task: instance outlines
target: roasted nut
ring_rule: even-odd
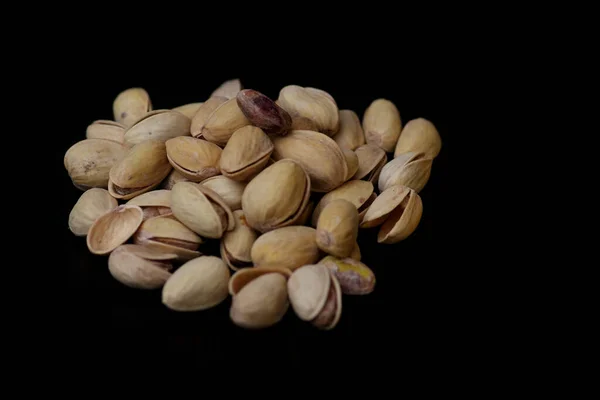
[[[249,89],[243,89],[237,95],[237,103],[241,110],[249,121],[255,126],[262,129],[266,134],[285,135],[291,127],[292,120],[288,112],[276,104],[272,99],[257,91]]]
[[[112,197],[106,189],[98,188],[93,188],[86,191],[81,195],[69,214],[68,225],[71,232],[77,236],[86,236],[90,228],[96,219],[118,206],[117,200]]]
[[[97,120],[88,126],[86,130],[86,139],[101,139],[110,140],[114,141],[118,143],[124,143],[124,135],[126,128],[126,126],[117,122],[108,120]]]
[[[375,287],[376,279],[373,271],[364,264],[351,258],[337,258],[333,256],[327,256],[318,263],[324,265],[335,274],[339,282],[343,294],[352,295],[362,295],[372,293]]]
[[[419,193],[427,183],[430,177],[432,167],[433,159],[425,157],[423,153],[410,153],[403,153],[384,165],[381,171],[378,182],[378,187],[381,193],[391,186],[400,185],[409,187]]]
[[[281,89],[277,103],[281,107],[288,112],[293,119],[299,118],[309,120],[308,124],[304,121],[305,129],[314,130],[322,133],[328,136],[333,136],[339,130],[339,111],[336,103],[332,96],[323,90],[295,85],[289,85]],[[296,125],[292,129],[301,129]]]
[[[377,99],[371,103],[365,111],[363,118],[363,130],[365,135],[366,143],[375,145],[381,148],[386,152],[390,153],[394,151],[398,139],[402,130],[402,126],[400,114],[394,103],[386,99]]]
[[[342,258],[349,257],[353,250],[358,236],[358,224],[359,220],[357,208],[349,201],[342,199],[338,199],[328,203],[323,209],[318,220],[316,232],[316,242],[318,247],[323,251],[329,254]]]
[[[143,212],[139,206],[127,205],[120,205],[96,219],[90,228],[86,239],[86,243],[89,250],[92,254],[99,255],[105,255],[110,253],[116,248],[124,243],[135,233],[142,222],[143,218]]]
[[[129,287],[139,289],[156,289],[162,287],[166,281],[170,278],[173,266],[172,262],[176,259],[176,255],[133,244],[125,244],[118,247],[109,255],[108,262],[109,272],[116,280]]]
[[[152,110],[152,105],[148,93],[142,88],[130,88],[118,94],[113,103],[113,112],[115,121],[128,127],[134,122]]]
[[[423,153],[425,158],[436,158],[440,151],[442,146],[440,135],[433,123],[423,118],[418,118],[408,122],[402,130],[394,151],[394,158],[404,153],[412,152],[417,153]]]
[[[218,146],[207,141],[187,136],[181,136],[166,141],[166,149],[169,162],[173,167],[186,178],[194,182],[199,182],[219,174],[219,164],[222,153],[222,149]]]
[[[126,204],[139,206],[142,208],[144,215],[144,221],[150,218],[158,216],[166,216],[172,214],[171,205],[171,191],[162,189],[160,190],[155,190],[144,193],[129,200]]]
[[[320,256],[319,248],[316,243],[316,229],[305,226],[289,226],[270,231],[261,235],[255,240],[251,250],[251,259],[253,264],[257,267],[281,267],[286,268],[292,271],[304,265],[309,264],[316,263]]]
[[[273,151],[273,143],[265,133],[259,128],[254,126],[248,125],[237,130],[231,137],[223,150],[219,163],[220,170],[223,175],[237,181],[249,181],[261,171],[266,165]]]
[[[236,271],[241,268],[252,267],[251,250],[254,243],[258,235],[247,223],[242,210],[237,210],[233,212],[235,219],[235,226],[233,230],[225,232],[220,244],[220,251],[221,257],[232,270]]]
[[[333,140],[343,149],[355,150],[359,147],[365,144],[365,139],[362,127],[359,119],[356,113],[351,110],[339,110],[339,118],[340,122],[339,131],[333,136]]]
[[[144,141],[149,140],[159,140],[164,142],[172,138],[180,136],[189,136],[191,120],[181,113],[173,110],[157,110],[148,113],[133,123],[124,133],[124,141],[127,146],[131,147]]]

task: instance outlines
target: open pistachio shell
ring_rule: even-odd
[[[250,125],[250,121],[244,115],[238,105],[235,97],[228,100],[215,109],[213,113],[208,118],[202,129],[201,134],[204,139],[221,146],[225,146],[235,131],[245,126]]]
[[[402,130],[394,151],[394,158],[404,153],[412,152],[417,153],[423,153],[425,158],[435,158],[441,150],[442,145],[441,138],[434,124],[429,120],[422,118],[417,118],[408,122]]]
[[[146,90],[142,88],[129,88],[118,94],[113,102],[113,114],[115,121],[129,127],[137,120],[152,110],[152,104],[149,96]]]
[[[221,173],[225,176],[237,181],[249,181],[265,167],[273,150],[273,144],[269,137],[260,128],[249,125],[236,130],[230,138],[222,153],[219,164]]]
[[[212,143],[189,136],[180,136],[166,141],[166,148],[168,160],[173,167],[175,169],[190,181],[199,182],[205,179],[219,174],[219,161],[223,150],[218,146]]]
[[[243,89],[240,79],[232,79],[224,82],[217,88],[212,92],[211,97],[219,96],[224,97],[228,99],[235,98],[239,91]]]
[[[220,244],[220,251],[221,257],[232,270],[236,271],[241,268],[252,267],[251,249],[258,235],[246,222],[244,214],[242,210],[233,211],[235,219],[235,226],[233,230],[225,232]]]
[[[370,203],[375,198],[374,187],[371,182],[360,180],[350,180],[338,188],[324,195],[316,206],[312,216],[311,225],[316,227],[319,216],[325,206],[330,202],[337,199],[345,199],[355,205],[359,213],[359,218],[363,215],[364,211],[369,207]]]
[[[218,194],[229,207],[233,211],[241,209],[241,201],[242,195],[247,184],[243,182],[238,182],[232,179],[222,175],[218,175],[202,181],[200,184],[209,188]]]
[[[251,250],[251,257],[253,264],[257,267],[281,267],[286,268],[292,271],[306,264],[311,264],[316,262],[320,256],[320,252],[316,242],[316,231],[314,228],[305,226],[288,226],[270,231],[261,235],[255,240]]]
[[[328,136],[333,136],[339,129],[339,112],[337,104],[331,95],[323,90],[295,85],[288,85],[281,89],[277,100],[277,104],[289,113],[292,118],[293,129],[297,129],[294,125],[294,119],[301,117],[310,121],[311,128]]]
[[[202,129],[210,116],[217,108],[228,100],[227,98],[218,96],[214,96],[210,98],[200,106],[192,118],[191,121],[190,131],[192,136],[199,138],[201,137]]]
[[[357,240],[359,219],[357,208],[353,204],[346,200],[342,199],[337,199],[327,204],[323,209],[318,220],[316,232],[316,242],[318,247],[323,251],[334,256],[342,258],[349,257],[353,250]]]
[[[86,130],[86,139],[102,139],[114,141],[118,143],[124,143],[124,135],[126,128],[126,126],[117,122],[109,120],[97,120],[88,126]]]
[[[96,187],[101,188],[107,188],[109,183],[109,175],[111,168],[117,164],[127,153],[127,149],[124,145],[110,140],[100,139],[85,139],[74,144],[66,151],[63,162],[66,170],[74,185],[81,190],[85,190]]]
[[[430,178],[433,159],[425,157],[424,153],[418,153],[411,152],[401,154],[383,166],[378,181],[378,187],[381,193],[393,185],[401,185],[409,187],[418,193],[424,188]]]
[[[397,108],[393,102],[386,99],[378,99],[373,101],[365,111],[363,118],[363,129],[365,137],[367,143],[375,145],[379,147],[389,154],[394,150],[402,129],[402,124],[400,114]]]
[[[251,281],[264,274],[279,273],[287,279],[292,275],[292,271],[286,268],[280,267],[254,267],[252,268],[246,268],[240,269],[234,273],[229,281],[228,290],[230,295],[235,296],[246,285]]]
[[[358,160],[358,169],[352,179],[356,179],[360,180],[363,179],[373,183],[377,183],[381,170],[388,160],[385,151],[377,146],[370,144],[365,145],[361,146],[355,150]]]
[[[106,255],[125,242],[135,233],[141,224],[143,219],[143,214],[142,209],[138,206],[124,204],[117,207],[97,218],[90,228],[86,239],[87,247],[92,254],[101,255]]]
[[[185,181],[190,182],[192,181],[188,179],[175,169],[172,169],[172,170],[169,174],[163,181],[160,186],[163,189],[167,190],[171,190],[174,184],[180,181]]]
[[[180,136],[189,136],[191,120],[180,112],[169,110],[156,110],[148,113],[136,121],[132,126],[127,129],[124,135],[125,143],[129,146],[133,146],[147,140],[151,139],[165,141],[172,138]]]
[[[204,102],[194,102],[196,103],[191,103],[180,106],[173,108],[173,111],[177,111],[181,113],[191,120],[198,110],[199,108],[203,103]]]
[[[140,226],[132,238],[134,243],[170,253],[176,254],[179,260],[186,261],[197,257],[201,255],[197,250],[202,241],[200,237],[180,222],[174,219],[159,216],[145,220]]]
[[[92,188],[82,193],[78,200],[70,212],[68,222],[69,229],[77,236],[86,236],[90,228],[96,219],[118,206],[117,200],[112,197],[106,189],[98,188]]]
[[[333,136],[333,140],[343,149],[355,150],[359,147],[365,144],[365,140],[363,130],[359,119],[356,113],[351,110],[340,110],[339,113],[340,124],[339,131]]]
[[[141,207],[144,213],[144,220],[157,216],[164,215],[168,215],[172,214],[171,208],[171,190],[160,189],[147,192],[130,199],[126,204],[137,205]]]
[[[346,161],[347,167],[347,174],[345,178],[345,181],[349,180],[355,175],[358,170],[359,166],[359,161],[357,156],[354,151],[347,149],[343,148],[342,150]]]
[[[108,268],[110,273],[116,280],[129,287],[139,289],[156,289],[162,287],[166,281],[170,278],[173,266],[172,262],[176,259],[176,255],[142,246],[133,244],[125,244],[118,247],[109,255],[108,262]]]

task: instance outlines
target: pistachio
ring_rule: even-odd
[[[71,146],[66,152],[64,158],[64,166],[74,185],[79,189],[84,191],[91,188],[107,188],[109,181],[109,173],[112,167],[116,164],[124,157],[127,152],[127,148],[121,144],[109,140],[101,139],[86,139],[78,142]]]
[[[292,119],[288,112],[283,109],[267,96],[257,91],[249,89],[243,89],[237,95],[237,103],[241,110],[249,121],[255,126],[262,129],[266,134],[285,135],[291,127]]]
[[[172,215],[171,206],[171,191],[169,190],[160,189],[147,192],[130,199],[126,204],[139,206],[142,208],[144,216],[144,221],[150,218],[158,216]]]
[[[172,170],[169,174],[163,181],[160,186],[163,189],[167,190],[171,190],[175,183],[182,181],[187,182],[192,182],[175,169],[172,169]]]
[[[90,228],[96,219],[118,206],[117,200],[112,197],[106,189],[98,188],[92,188],[82,193],[69,214],[68,225],[71,232],[77,236],[86,236]]]
[[[304,211],[301,215],[296,222],[296,225],[306,225],[308,222],[312,214],[315,207],[315,202],[310,200]]]
[[[305,129],[313,129],[328,136],[334,135],[339,130],[339,111],[336,103],[332,96],[323,90],[312,88],[306,88],[295,85],[288,85],[281,89],[277,103],[281,107],[288,112],[293,119],[300,117],[304,119],[308,119],[312,124]],[[299,129],[297,126],[293,129]]]
[[[133,237],[133,243],[142,245],[169,253],[176,254],[178,260],[185,261],[195,258],[201,255],[197,250],[202,243],[202,239],[195,233],[180,222],[174,219],[159,216],[145,220],[140,226]]]
[[[340,122],[339,131],[333,136],[333,140],[343,149],[355,150],[359,147],[365,144],[365,139],[362,127],[359,118],[355,112],[351,110],[339,110],[339,118]]]
[[[191,123],[190,129],[192,137],[202,138],[202,129],[210,116],[217,108],[228,100],[226,97],[211,97],[205,102],[200,106],[192,118]]]
[[[357,241],[354,247],[350,256],[350,258],[351,258],[357,261],[361,261],[361,251]]]
[[[135,122],[125,131],[124,138],[125,144],[130,147],[147,140],[159,140],[164,142],[169,139],[181,136],[189,136],[191,119],[179,112],[172,110],[156,110],[146,114]]]
[[[301,267],[295,270],[287,282],[287,286],[289,298],[292,308],[297,316],[302,320],[311,322],[315,327],[325,330],[330,330],[334,328],[340,320],[342,309],[342,293],[337,277],[324,264],[312,264]]]
[[[359,214],[359,220],[361,220],[365,212],[376,197],[373,184],[367,181],[357,180],[350,180],[338,188],[324,195],[317,204],[313,213],[311,222],[312,226],[316,227],[320,214],[325,206],[336,199],[344,199],[349,201],[356,207]]]
[[[387,156],[384,150],[377,146],[370,144],[366,144],[356,149],[355,152],[358,159],[358,169],[352,179],[366,180],[373,183],[377,182],[382,169],[387,161]]]
[[[228,291],[231,296],[234,296],[241,291],[243,287],[259,276],[272,273],[282,274],[286,280],[291,276],[292,272],[288,269],[281,267],[254,267],[252,268],[244,268],[237,271],[232,275],[228,285]]]
[[[96,120],[86,128],[86,139],[100,139],[111,140],[118,143],[124,143],[124,135],[126,126],[117,122],[108,120]]]
[[[376,145],[388,153],[393,152],[401,132],[402,128],[402,124],[400,114],[394,103],[386,99],[377,99],[371,103],[365,111],[363,118],[363,130],[365,135],[366,143]]]
[[[153,139],[144,141],[139,144],[132,147],[123,158],[110,169],[108,187],[110,194],[117,199],[128,200],[141,194],[156,188],[172,169],[167,157],[165,142]]]
[[[242,85],[240,79],[231,79],[233,80],[228,80],[224,82],[216,89],[212,92],[211,97],[217,96],[222,97],[229,99],[235,98],[238,92],[242,89]]]
[[[352,295],[364,295],[373,292],[376,282],[375,275],[371,269],[359,261],[349,258],[338,258],[330,255],[323,258],[319,263],[325,265],[337,277],[343,294]]]
[[[162,287],[167,280],[171,277],[171,271],[173,267],[172,262],[176,259],[176,255],[134,244],[123,244],[110,253],[108,260],[108,268],[110,273],[116,280],[129,287],[139,289],[156,289]]]
[[[359,220],[357,208],[347,200],[341,199],[330,201],[323,209],[318,220],[316,232],[316,241],[317,245],[322,251],[341,258],[349,257],[353,250],[358,236],[358,224]]]
[[[259,236],[254,242],[251,249],[251,259],[255,267],[279,267],[286,268],[292,271],[304,265],[309,264],[316,263],[320,256],[320,252],[316,242],[316,229],[305,226],[288,226],[270,231]]]
[[[404,153],[412,152],[417,153],[423,153],[425,158],[435,158],[441,150],[442,144],[440,136],[434,124],[429,120],[422,118],[417,118],[408,122],[403,129],[395,147],[394,158]]]
[[[202,181],[200,184],[207,187],[217,193],[229,207],[233,211],[241,209],[241,200],[246,184],[242,182],[238,182],[223,175],[218,175]]]
[[[347,173],[345,178],[345,182],[346,181],[352,178],[356,173],[358,171],[359,165],[358,157],[354,151],[345,148],[341,148],[343,153],[346,161],[347,167]]]
[[[220,244],[220,251],[221,257],[232,270],[237,271],[238,269],[252,266],[251,249],[258,235],[247,223],[244,214],[242,210],[237,210],[233,212],[235,219],[235,228],[231,231],[225,232]]]
[[[423,210],[422,200],[416,191],[408,187],[400,185],[396,185],[388,188],[377,197],[365,215],[360,225],[361,228],[370,228],[382,225],[378,233],[377,241],[380,243],[393,244],[401,241],[407,238],[415,231],[419,224]]]
[[[220,258],[212,256],[201,256],[188,261],[179,267],[165,283],[162,290],[162,303],[167,307],[172,310],[184,312],[199,311],[208,309],[217,306],[227,298],[228,294],[228,284],[230,276],[229,270],[225,264]]]
[[[143,216],[143,212],[139,206],[129,205],[120,205],[96,219],[89,229],[86,239],[86,243],[89,250],[92,254],[99,255],[106,255],[125,242],[135,233],[142,222]]]
[[[203,180],[219,174],[219,162],[222,153],[222,149],[216,145],[207,141],[187,136],[180,136],[166,141],[166,149],[169,162],[174,168],[186,178],[194,182],[199,182]]]
[[[224,149],[219,162],[220,170],[223,175],[237,181],[249,181],[264,168],[270,157],[274,147],[272,142],[266,134],[260,128],[249,125],[236,130],[233,134]]]
[[[115,121],[128,127],[134,122],[152,110],[152,104],[148,93],[142,88],[130,88],[119,93],[113,102],[113,113]]]
[[[347,175],[348,167],[344,154],[337,144],[329,137],[319,132],[303,130],[295,130],[282,137],[273,137],[274,150],[272,156],[274,160],[291,159],[299,163],[308,174],[310,178],[312,191],[319,192],[328,192],[343,184]]]
[[[250,125],[250,121],[247,119],[238,106],[236,98],[235,97],[228,100],[215,109],[213,113],[208,118],[202,129],[201,134],[204,139],[221,146],[226,145],[233,133],[237,130],[247,125]]]
[[[203,102],[194,102],[196,103],[191,103],[180,106],[173,108],[173,111],[175,111],[179,112],[184,115],[191,120],[194,116]]]
[[[430,177],[433,159],[425,157],[423,153],[417,153],[410,152],[401,154],[383,166],[378,181],[378,187],[381,193],[393,185],[401,185],[409,187],[416,191],[417,193],[421,191],[427,183]]]

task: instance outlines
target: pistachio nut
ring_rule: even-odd
[[[353,260],[361,261],[361,251],[357,241],[354,247],[350,256],[350,258],[355,259]]]
[[[375,274],[369,267],[357,260],[350,258],[338,258],[330,255],[323,258],[319,263],[325,265],[337,278],[343,294],[352,295],[365,295],[373,292],[376,282]]]
[[[109,173],[112,167],[120,161],[127,154],[127,149],[124,145],[110,140],[100,139],[84,139],[72,145],[66,152],[64,158],[64,166],[67,171],[70,178],[75,186],[79,189],[84,191],[91,188],[107,188],[109,181]]]
[[[288,112],[283,109],[267,96],[255,90],[245,89],[239,92],[236,97],[238,105],[248,120],[255,126],[262,129],[266,134],[285,135],[291,127],[292,119]]]
[[[394,103],[386,99],[378,99],[373,101],[365,111],[363,118],[363,127],[366,143],[376,145],[388,153],[393,152],[402,129],[402,124],[400,114]]]
[[[164,179],[160,186],[162,189],[167,190],[171,190],[175,183],[182,181],[187,182],[192,182],[175,169],[172,169],[168,176]]]
[[[333,140],[343,149],[355,150],[359,147],[365,144],[365,139],[362,127],[358,115],[353,110],[339,110],[339,116],[340,124],[338,132],[333,136]]]
[[[223,150],[218,146],[207,141],[187,136],[181,136],[165,141],[168,160],[175,170],[191,181],[198,182],[219,174],[219,161]]]
[[[320,214],[326,205],[337,199],[344,199],[349,201],[356,207],[359,214],[359,221],[376,197],[373,184],[371,182],[360,180],[350,180],[338,188],[324,195],[317,204],[313,213],[311,223],[313,227],[316,227]]]
[[[419,153],[423,153],[425,158],[435,158],[441,150],[442,145],[441,138],[434,124],[429,120],[422,118],[418,118],[409,121],[402,130],[394,151],[394,158],[404,153],[412,152]]]
[[[356,173],[358,171],[359,165],[358,157],[354,151],[345,148],[341,148],[343,153],[346,161],[347,167],[347,172],[345,180],[346,181],[352,178]]]
[[[221,146],[226,145],[233,133],[237,130],[247,125],[250,125],[250,121],[245,116],[238,106],[236,97],[226,101],[213,111],[206,121],[200,133],[204,139]]]
[[[202,181],[200,184],[207,187],[217,193],[229,207],[233,211],[241,209],[241,201],[242,195],[246,186],[246,183],[238,182],[223,175],[218,175]]]
[[[378,187],[380,192],[384,191],[388,188],[395,185],[401,185],[409,187],[416,191],[417,193],[421,191],[429,180],[431,172],[433,159],[425,157],[423,153],[417,153],[410,152],[401,154],[385,164],[381,171],[378,181]]]
[[[323,251],[334,256],[342,258],[349,257],[353,250],[357,240],[358,234],[359,219],[357,209],[354,204],[344,199],[338,199],[330,202],[325,206],[320,214],[317,225],[316,234],[316,242],[318,247]]]
[[[329,137],[321,133],[315,131],[301,130],[294,130],[289,132],[286,136],[273,137],[274,150],[272,156],[274,160],[291,159],[299,163],[307,173],[310,178],[312,191],[317,192],[328,192],[343,184],[346,178],[348,170],[348,166],[344,154],[338,145]]]
[[[172,214],[171,207],[171,190],[160,189],[147,192],[130,199],[126,204],[139,206],[142,208],[144,215],[144,220],[158,216],[166,216]]]
[[[251,250],[251,260],[255,267],[281,267],[286,268],[292,271],[304,265],[309,264],[316,263],[321,255],[316,242],[316,230],[311,227],[294,225],[276,229],[261,235],[254,241]]]
[[[90,228],[96,219],[118,206],[117,200],[112,197],[106,189],[98,188],[92,188],[82,193],[70,212],[68,220],[68,225],[71,232],[77,236],[86,236]]]
[[[99,255],[105,255],[110,253],[116,248],[126,242],[137,230],[141,224],[143,219],[143,214],[142,209],[138,206],[122,204],[118,206],[96,219],[89,229],[86,239],[86,243],[89,250],[92,254]]]
[[[288,85],[281,89],[276,103],[281,107],[288,112],[293,119],[300,117],[308,120],[313,124],[308,129],[313,129],[328,136],[333,136],[339,129],[339,111],[336,103],[332,96],[323,90],[295,85]],[[295,126],[294,129],[299,129]]]
[[[242,210],[237,210],[233,212],[235,219],[235,226],[233,230],[225,232],[220,243],[220,251],[221,257],[232,270],[236,271],[241,268],[252,267],[251,249],[258,235],[247,223],[244,214]]]
[[[189,136],[191,120],[182,113],[172,110],[156,110],[146,114],[141,118],[136,121],[125,131],[124,138],[125,144],[130,147],[147,140],[159,140],[164,142],[169,139],[181,136]]]
[[[114,141],[118,143],[124,143],[124,135],[126,128],[126,126],[117,122],[108,120],[96,120],[86,128],[86,139],[103,139],[110,140]]]
[[[113,102],[113,114],[115,121],[124,125],[127,127],[140,118],[152,110],[152,104],[147,91],[142,88],[129,88],[119,93]]]
[[[276,162],[263,170],[247,184],[242,196],[242,207],[248,224],[254,229],[262,233],[278,228],[295,224],[302,217],[309,200],[311,184],[308,175],[300,164],[293,160],[285,159]]]
[[[234,273],[230,280],[229,288],[232,295],[232,301],[229,314],[231,321],[236,325],[248,329],[262,329],[272,326],[281,320],[287,312],[289,305],[287,286],[287,279],[290,272],[282,269],[244,268]]]
[[[173,186],[171,197],[171,207],[174,217],[190,229],[202,237],[218,239],[222,237],[224,232],[229,230],[233,230],[235,225],[235,219],[229,207],[218,194],[207,187],[195,183],[187,182],[179,182]]]
[[[172,169],[167,157],[166,148],[164,141],[154,139],[145,141],[132,147],[123,158],[110,169],[108,187],[110,194],[117,199],[128,200],[156,188]]]
[[[387,156],[384,150],[377,146],[370,144],[366,144],[361,146],[355,150],[358,160],[359,167],[352,179],[366,180],[373,183],[377,182],[383,167],[387,161]]]
[[[311,217],[312,214],[315,206],[315,202],[310,200],[304,211],[297,221],[296,220],[296,225],[306,225]]]
[[[325,330],[330,330],[334,328],[340,320],[342,309],[342,296],[341,287],[335,274],[322,264],[310,264],[297,269],[293,272],[291,277],[287,280],[287,286],[289,298],[292,308],[297,316],[304,321],[308,321],[317,328]]]
[[[110,253],[108,260],[108,268],[110,273],[116,280],[129,287],[139,289],[157,289],[163,286],[170,277],[176,255],[134,244],[123,244]]]
[[[210,116],[217,108],[228,100],[227,98],[223,97],[215,96],[217,97],[211,97],[205,102],[200,106],[192,118],[191,121],[190,131],[192,136],[197,138],[201,138],[202,129]]]
[[[181,261],[187,261],[202,255],[197,250],[202,243],[202,239],[195,233],[180,222],[175,219],[158,216],[145,220],[140,226],[132,238],[134,243],[177,255],[177,259]]]
[[[216,89],[212,92],[211,97],[217,96],[222,97],[229,99],[235,98],[238,92],[242,89],[242,85],[240,79],[231,79],[233,80],[228,80],[224,82]]]
[[[191,103],[180,106],[173,108],[173,111],[175,111],[179,112],[184,115],[191,120],[194,116],[203,102],[194,102],[196,103]]]
[[[228,283],[230,278],[230,274],[229,270],[225,264],[220,258],[213,256],[201,256],[186,262],[177,269],[165,283],[162,289],[162,303],[171,310],[185,312],[205,310],[217,306],[228,297]]]
[[[259,127],[248,125],[234,132],[223,150],[219,163],[220,170],[223,175],[237,181],[249,181],[261,171],[266,165],[273,151],[274,146],[271,140]]]

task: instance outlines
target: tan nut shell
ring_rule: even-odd
[[[298,162],[308,174],[311,180],[311,190],[317,192],[328,192],[343,184],[348,174],[348,167],[344,154],[338,145],[329,137],[319,132],[304,130],[295,130],[289,132],[286,136],[280,137],[273,137],[274,150],[271,157],[275,160],[279,160],[287,158]]]
[[[424,158],[422,153],[416,153],[410,152],[401,154],[386,164],[382,169],[379,177],[378,184],[379,191],[382,192],[388,188],[395,185],[401,185],[409,187],[418,193],[424,188],[430,178],[433,158]]]
[[[251,124],[249,122],[237,104],[237,99],[234,97],[221,104],[208,118],[202,129],[201,134],[204,139],[221,146],[226,145],[230,138],[236,130]]]
[[[319,248],[316,243],[316,229],[305,226],[289,226],[287,227],[279,228],[263,234],[256,239],[251,250],[251,257],[252,261],[256,267],[281,267],[286,268],[292,271],[304,265],[309,264],[316,263],[320,256]]]
[[[101,139],[110,140],[114,141],[118,143],[124,143],[124,135],[126,128],[126,126],[117,122],[108,120],[96,120],[86,128],[86,139]]]
[[[129,88],[119,93],[113,102],[113,114],[115,121],[129,127],[137,120],[152,110],[152,104],[149,96],[145,89],[141,88]]]
[[[100,139],[85,139],[74,144],[66,151],[63,162],[66,170],[74,185],[81,190],[85,190],[96,187],[101,188],[107,188],[109,181],[109,173],[112,167],[118,163],[127,154],[127,148],[123,145],[110,140]]]
[[[313,88],[306,88],[296,85],[288,85],[281,89],[278,97],[277,104],[288,112],[292,118],[293,129],[298,129],[294,125],[294,120],[296,116],[308,119],[314,124],[314,128],[310,128],[329,136],[333,136],[339,129],[339,111],[336,102],[330,94],[322,90]]]
[[[423,153],[425,158],[435,158],[441,150],[442,144],[440,135],[436,128],[432,122],[423,118],[418,118],[408,122],[402,130],[400,137],[397,142],[394,153],[395,157],[408,152]]]
[[[172,169],[172,170],[169,174],[163,181],[160,186],[163,189],[167,190],[171,190],[174,184],[178,182],[183,181],[192,182],[180,173],[175,169]]]
[[[197,257],[202,254],[197,250],[199,246],[203,241],[199,236],[180,222],[174,219],[158,216],[144,221],[133,236],[133,241],[135,244],[144,245],[148,247],[177,255],[178,260],[186,261]]]
[[[176,311],[199,311],[208,309],[216,306],[225,300],[228,295],[228,284],[230,276],[229,270],[225,264],[220,258],[212,256],[201,256],[187,262],[178,268],[167,281],[164,286],[162,292],[162,303],[167,307]]]
[[[172,261],[176,259],[176,255],[133,244],[125,244],[116,248],[110,255],[108,259],[108,268],[110,273],[116,280],[129,287],[140,289],[156,289],[162,287],[171,275]]]
[[[238,92],[243,88],[240,79],[232,79],[224,82],[216,89],[212,92],[211,97],[219,96],[224,97],[228,99],[235,98]]]
[[[98,188],[93,188],[83,192],[71,210],[68,221],[68,225],[71,232],[77,236],[86,236],[90,228],[96,219],[118,206],[118,202],[110,194],[106,189]]]
[[[357,241],[354,247],[350,256],[350,258],[355,259],[353,260],[361,261],[362,256],[361,255],[361,251]]]
[[[242,195],[247,183],[234,181],[234,180],[222,175],[218,175],[202,181],[200,184],[207,187],[217,193],[229,207],[233,211],[241,209],[241,201]]]
[[[388,153],[394,152],[394,150],[402,129],[402,124],[400,114],[394,103],[386,99],[378,99],[373,101],[365,111],[363,118],[363,130],[365,135],[366,143],[375,145],[381,148]]]
[[[106,255],[125,242],[135,233],[142,222],[143,216],[142,209],[138,206],[127,205],[123,204],[115,208],[96,219],[90,228],[86,239],[86,243],[89,250],[92,254],[101,255]]]
[[[355,150],[359,147],[365,144],[365,139],[362,127],[358,115],[353,110],[339,110],[339,116],[340,122],[339,131],[333,136],[333,140],[343,149]]]
[[[331,275],[327,267],[321,264],[306,265],[294,271],[289,279],[287,283],[290,302],[295,313],[301,320],[310,321],[314,319],[320,312],[325,304],[331,283]]]
[[[361,262],[350,258],[339,258],[331,256],[327,256],[318,262],[328,267],[334,274],[337,278],[343,294],[352,295],[364,295],[373,292],[376,284],[376,278],[374,273],[368,266]]]
[[[218,146],[207,141],[194,138],[190,136],[180,136],[166,141],[166,148],[168,160],[172,166],[186,178],[194,182],[199,182],[210,177],[215,176],[219,174],[219,161],[223,150]]]
[[[205,102],[200,106],[192,118],[191,121],[190,131],[192,136],[197,138],[201,137],[202,129],[210,116],[217,108],[228,100],[228,99],[224,97],[217,97],[211,97]]]
[[[387,156],[384,150],[372,144],[368,144],[361,146],[355,150],[358,160],[359,167],[352,179],[363,179],[376,184],[380,175],[381,170],[387,162]]]
[[[297,220],[295,225],[306,225],[309,221],[314,210],[315,205],[315,201],[309,201],[309,202],[303,212]]]
[[[261,275],[273,273],[279,273],[287,280],[292,275],[292,271],[286,268],[278,267],[255,267],[251,268],[244,268],[237,271],[232,275],[228,285],[228,290],[230,295],[234,296],[244,288],[247,284]]]
[[[137,205],[141,207],[154,206],[171,207],[171,191],[163,189],[158,189],[141,194],[129,200],[128,200],[126,204],[133,205]]]
[[[191,103],[180,106],[173,108],[173,111],[176,111],[181,113],[191,120],[194,116],[203,102],[194,102],[196,103]]]
[[[173,110],[163,110],[151,111],[138,120],[130,127],[126,131],[124,135],[125,143],[129,146],[133,146],[149,139],[165,141],[172,138],[180,136],[189,136],[191,120],[181,113]]]
[[[343,148],[342,151],[346,160],[347,168],[347,174],[345,178],[345,182],[349,180],[355,175],[358,170],[359,164],[358,158],[355,152],[351,150]]]
[[[337,199],[327,204],[323,209],[318,220],[316,232],[316,241],[317,245],[322,251],[340,258],[349,257],[353,250],[357,240],[359,219],[357,208],[353,204],[346,200],[342,199]]]
[[[374,187],[371,182],[359,180],[350,180],[338,188],[324,195],[316,206],[312,216],[311,225],[316,228],[319,216],[325,206],[330,202],[337,199],[344,199],[353,203],[359,212],[359,219],[364,214],[364,210],[368,207],[370,199],[374,194]]]
[[[235,131],[224,148],[221,156],[219,165],[221,173],[225,176],[237,181],[248,181],[257,174],[265,167],[274,148],[273,143],[263,130],[254,126],[248,125]]]
[[[235,219],[235,226],[233,230],[225,232],[220,244],[220,251],[221,257],[232,270],[237,271],[239,268],[252,266],[251,251],[253,245],[258,235],[246,222],[244,214],[242,210],[237,210],[233,212]]]

